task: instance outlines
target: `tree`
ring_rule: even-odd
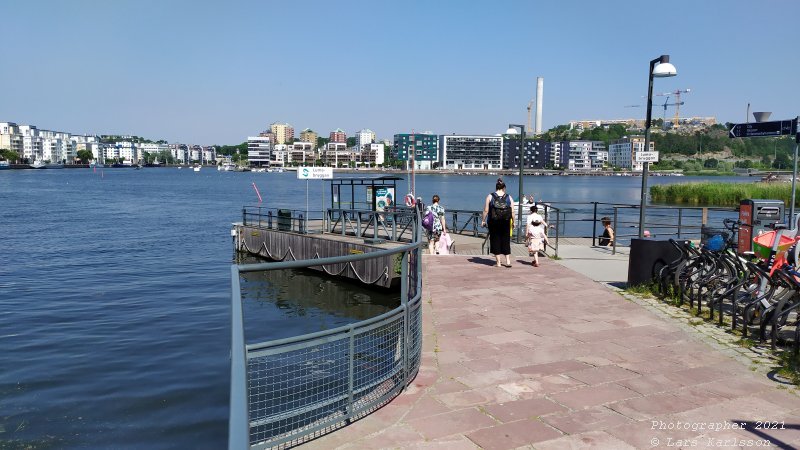
[[[348,137],[346,140],[346,144],[349,149],[349,147],[353,147],[356,145],[356,141],[355,137]]]
[[[77,151],[77,157],[80,161],[84,163],[88,163],[92,160],[94,159],[93,153],[89,150],[81,150]]]
[[[704,168],[711,169],[716,169],[718,166],[719,162],[717,159],[713,158],[709,158],[704,161]]]
[[[1,157],[6,160],[15,162],[19,161],[19,154],[11,150],[5,149],[1,150],[0,151],[0,157]]]
[[[788,156],[784,153],[778,153],[775,158],[772,165],[776,169],[785,169],[789,168],[791,163]]]

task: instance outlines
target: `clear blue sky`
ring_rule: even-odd
[[[669,53],[679,76],[655,81],[655,92],[691,88],[680,115],[716,116],[719,121],[744,122],[748,101],[752,111],[773,111],[773,120],[800,115],[800,40],[795,32],[800,15],[800,2],[795,0],[551,1],[263,1],[243,2],[165,1],[58,1],[4,0],[0,36],[4,49],[0,77],[0,119],[75,133],[135,134],[155,139],[203,144],[234,144],[278,121],[291,123],[298,132],[308,126],[324,136],[337,127],[351,135],[364,127],[374,130],[380,138],[391,138],[394,133],[429,130],[439,134],[460,133],[493,134],[505,131],[509,122],[526,123],[528,101],[534,97],[536,76],[544,76],[543,126],[547,128],[576,119],[643,117],[645,108],[628,108],[624,105],[645,103],[649,59]]]

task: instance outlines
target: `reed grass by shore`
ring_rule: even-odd
[[[741,199],[773,199],[782,200],[788,205],[791,199],[791,183],[733,183],[702,182],[698,183],[687,183],[651,186],[650,191],[652,202],[679,204],[683,203],[688,204],[706,206],[739,206]]]

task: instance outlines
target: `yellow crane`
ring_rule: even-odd
[[[662,93],[656,95],[661,96],[669,96],[673,95],[676,96],[676,102],[673,104],[676,106],[675,111],[675,116],[673,122],[673,128],[676,129],[680,126],[679,123],[679,112],[680,106],[684,104],[681,100],[681,94],[687,93],[691,92],[691,89],[679,89],[675,91]]]

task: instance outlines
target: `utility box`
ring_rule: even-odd
[[[745,199],[740,201],[739,219],[742,223],[739,229],[738,240],[738,253],[752,251],[752,239],[766,231],[772,231],[767,226],[768,224],[781,223],[784,221],[784,214],[785,206],[783,201],[779,200],[749,199]]]
[[[291,231],[292,225],[292,211],[289,209],[278,209],[277,214],[277,226],[279,231]]]

